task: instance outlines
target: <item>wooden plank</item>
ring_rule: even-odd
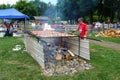
[[[76,55],[78,55],[78,50],[72,49],[69,50],[71,51]]]

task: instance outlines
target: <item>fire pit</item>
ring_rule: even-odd
[[[74,35],[69,34],[65,33],[56,32],[51,30],[39,31],[35,30],[37,31],[31,31],[26,34],[25,39],[25,45],[28,52],[40,65],[43,70],[42,74],[50,76],[54,75],[71,74],[75,73],[75,72],[83,70],[92,68],[92,67],[89,63],[90,58],[89,51],[89,42],[85,41],[81,41],[80,38]]]

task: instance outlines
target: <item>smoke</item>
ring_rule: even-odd
[[[58,4],[57,4],[59,11],[57,11],[61,13],[60,17],[61,15],[62,19],[71,20],[77,20],[77,18],[87,16],[85,15],[89,14],[90,10],[94,8],[96,3],[95,0],[58,0]]]
[[[47,9],[44,14],[45,16],[49,17],[51,21],[55,21],[54,20],[56,17],[57,11],[55,6],[50,3],[49,2]],[[51,23],[51,22],[50,21],[50,23]]]
[[[50,3],[49,2],[47,10],[45,11],[44,15],[49,17],[49,18],[55,22],[61,20],[61,19],[65,19],[65,16],[64,15],[59,8],[57,4],[55,5],[53,5]]]
[[[74,24],[79,17],[85,17],[87,14],[88,16],[91,11],[96,5],[97,1],[93,0],[58,0],[58,4],[57,2],[56,6],[53,5],[49,3],[48,6],[48,8],[45,12],[45,16],[47,16],[51,19],[53,20],[51,21],[55,21],[60,22],[58,21],[57,21],[59,17],[59,20],[67,20],[69,23]]]

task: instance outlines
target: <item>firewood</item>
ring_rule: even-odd
[[[61,54],[57,54],[55,58],[57,59],[55,60],[62,60],[62,55]]]
[[[120,36],[120,30],[116,30],[112,29],[110,30],[104,30],[100,32],[96,35],[94,36],[97,37],[99,36],[104,37],[108,37],[119,38]]]
[[[74,53],[69,50],[68,51],[73,58],[75,55]]]

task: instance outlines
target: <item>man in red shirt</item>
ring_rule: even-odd
[[[82,37],[87,37],[88,35],[88,34],[87,23],[86,25],[83,21],[83,18],[79,18],[78,20],[79,24],[77,29],[80,33],[80,35],[81,39],[85,39]]]

